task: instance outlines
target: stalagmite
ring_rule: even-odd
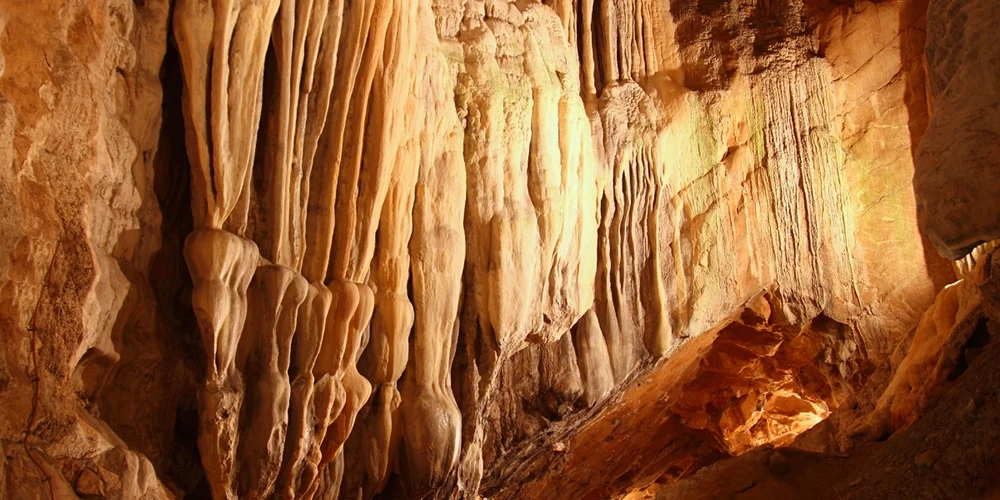
[[[461,131],[456,114],[439,101],[427,110],[431,126],[421,131],[421,154],[413,210],[413,235],[410,240],[411,276],[415,321],[405,379],[402,383],[398,423],[402,437],[399,454],[401,472],[409,495],[421,495],[442,484],[457,464],[461,443],[461,418],[451,386],[451,367],[457,340],[459,307],[465,251],[463,215],[465,204],[466,171],[461,159]],[[430,57],[428,63],[426,88],[448,90],[450,81],[444,58]],[[442,135],[431,131],[446,131]]]
[[[412,231],[409,215],[412,211],[414,191],[419,168],[413,165],[419,158],[411,158],[415,151],[401,149],[385,206],[379,237],[380,245],[373,264],[372,279],[379,292],[374,297],[374,315],[371,328],[371,338],[367,352],[371,353],[373,401],[366,422],[358,422],[373,440],[358,452],[366,456],[365,467],[355,472],[366,474],[365,489],[370,491],[381,486],[389,474],[393,429],[393,417],[400,400],[397,382],[404,371],[409,354],[409,339],[414,320],[414,311],[407,295],[410,263],[408,244]]]
[[[240,342],[238,367],[244,376],[246,391],[241,422],[245,422],[240,436],[239,455],[243,463],[240,479],[240,498],[257,499],[269,498],[279,471],[288,428],[288,416],[291,393],[291,383],[289,377],[293,334],[296,329],[299,307],[307,297],[308,285],[304,278],[284,267],[269,265],[259,267],[251,284],[248,300],[249,314],[246,328]]]
[[[204,389],[198,394],[203,426],[200,430],[199,446],[213,496],[217,499],[238,498],[234,489],[240,408],[244,387],[233,362],[246,315],[246,289],[256,267],[257,245],[240,238],[246,228],[249,206],[250,171],[255,152],[257,126],[261,111],[264,57],[270,36],[271,26],[279,4],[278,0],[260,3],[226,1],[212,4],[203,0],[181,0],[175,9],[174,28],[185,81],[185,114],[187,125],[187,142],[192,164],[192,207],[197,231],[187,238],[184,253],[195,284],[192,301],[205,342],[205,351],[208,361]],[[223,227],[237,234],[222,232]]]
[[[336,372],[340,375],[345,397],[342,411],[330,413],[334,418],[325,432],[321,441],[322,464],[330,463],[341,454],[343,445],[353,428],[357,414],[371,394],[371,385],[368,380],[361,376],[357,369],[357,361],[363,346],[367,328],[372,316],[374,304],[374,295],[367,285],[357,285],[358,306],[350,320],[343,352],[339,357],[340,364]],[[312,484],[311,488],[313,492],[316,486]]]
[[[227,232],[214,229],[203,229],[190,234],[185,242],[184,253],[193,280],[192,305],[201,331],[206,361],[204,385],[198,395],[201,417],[199,444],[205,469],[215,498],[237,498],[233,487],[237,465],[238,421],[244,392],[243,379],[236,369],[237,350],[246,317],[247,301],[246,292],[254,273],[258,256],[257,248],[253,243]]]
[[[293,470],[288,478],[289,486],[296,496],[303,495],[310,487],[318,472],[322,456],[320,448],[329,427],[344,408],[346,395],[339,369],[348,347],[351,323],[357,311],[360,300],[357,285],[338,279],[327,286],[332,298],[322,342],[318,347],[312,373],[315,383],[311,398],[305,401],[306,413],[304,436],[304,447],[291,465]]]
[[[292,390],[290,399],[288,432],[282,456],[280,469],[275,486],[275,498],[294,498],[296,491],[296,481],[304,458],[313,442],[313,401],[316,381],[314,369],[324,341],[328,315],[333,303],[333,295],[328,288],[317,284],[310,284],[305,300],[299,310],[299,315],[293,340],[289,373],[292,383]]]
[[[398,380],[406,366],[410,331],[413,325],[413,307],[407,295],[407,284],[410,276],[409,241],[411,236],[414,191],[419,169],[419,145],[416,132],[424,119],[422,103],[413,97],[418,90],[416,79],[409,79],[402,76],[425,71],[421,60],[428,56],[417,46],[415,17],[419,7],[416,3],[395,1],[393,7],[394,13],[387,29],[384,54],[373,81],[371,116],[365,141],[365,163],[374,167],[374,173],[389,171],[389,179],[375,237],[378,243],[373,249],[370,281],[375,292],[367,364],[365,374],[371,378],[373,400],[355,428],[366,439],[349,462],[349,473],[365,476],[353,478],[371,494],[384,485],[390,471],[394,413],[399,403]],[[348,426],[336,432],[350,431],[350,422],[359,412],[368,395],[356,390],[337,426]],[[323,460],[328,462],[347,438],[347,434],[335,438],[328,436]],[[344,378],[352,378],[357,389],[366,389],[353,363]]]

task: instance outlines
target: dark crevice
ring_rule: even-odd
[[[966,372],[973,360],[978,356],[991,340],[991,337],[988,326],[988,319],[984,317],[977,322],[975,327],[963,346],[957,359],[955,367],[947,380],[954,381]]]
[[[595,0],[593,4],[593,9],[591,14],[592,26],[593,48],[594,81],[595,93],[598,97],[601,95],[604,87],[606,68],[603,68],[602,61],[599,55],[603,53],[608,49],[601,43],[603,32],[607,27],[603,26],[601,19],[601,14],[603,0]]]
[[[273,237],[268,230],[271,226],[268,215],[276,212],[272,206],[273,199],[268,188],[275,182],[271,171],[265,168],[267,155],[277,147],[275,140],[277,131],[272,130],[272,125],[277,125],[278,105],[279,70],[274,45],[269,43],[265,58],[264,71],[262,78],[262,107],[256,141],[257,146],[255,152],[251,176],[250,211],[246,237],[257,242],[262,257],[272,260]]]
[[[139,217],[143,224],[139,247],[155,247],[148,260],[119,261],[121,268],[132,284],[114,329],[115,348],[121,356],[105,383],[89,364],[105,362],[98,352],[80,370],[84,393],[94,391],[101,417],[131,449],[148,457],[161,479],[192,498],[204,476],[196,443],[198,423],[196,404],[196,381],[203,376],[203,355],[200,336],[191,306],[191,282],[182,251],[185,238],[193,229],[190,184],[190,167],[187,156],[181,105],[183,83],[178,52],[171,38],[160,70],[162,123],[155,155],[143,153],[152,184],[149,194],[157,206],[142,209],[158,212],[160,226],[153,225],[146,216]],[[136,400],[137,393],[144,395],[141,401]]]
[[[216,158],[214,152],[214,143],[213,139],[214,135],[211,127],[213,107],[213,82],[214,78],[208,78],[205,83],[206,117],[208,122],[205,137],[208,151],[207,164],[201,166],[208,169],[211,199],[218,203],[221,196],[221,191],[217,188],[215,180],[216,175],[214,162]],[[214,67],[214,60],[215,54],[211,47],[208,52],[207,66],[211,72]],[[213,207],[207,206],[205,215],[210,218],[212,217]],[[220,158],[219,160],[226,161]]]

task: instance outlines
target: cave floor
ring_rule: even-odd
[[[1000,342],[993,341],[986,345],[965,370],[944,388],[940,396],[914,424],[882,441],[858,444],[845,457],[822,455],[793,449],[757,450],[735,458],[719,461],[676,483],[666,486],[658,492],[657,499],[730,499],[749,500],[800,499],[1000,499]]]

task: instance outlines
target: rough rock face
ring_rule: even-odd
[[[963,257],[980,243],[1000,238],[997,222],[991,215],[997,210],[998,188],[995,183],[981,181],[994,176],[1000,163],[1000,147],[996,140],[1000,127],[997,105],[1000,100],[1000,83],[995,76],[1000,65],[1000,46],[981,43],[1000,17],[1000,5],[986,0],[934,0],[930,5],[928,23],[927,65],[930,70],[929,91],[933,101],[934,114],[925,140],[921,142],[917,155],[914,186],[918,199],[918,215],[922,229],[942,255],[955,259]]]
[[[171,335],[169,321],[157,321],[160,311],[146,309],[144,319],[131,314],[153,297],[151,266],[160,243],[160,212],[154,192],[153,160],[158,150],[161,91],[159,73],[166,48],[167,4],[149,1],[139,8],[130,2],[2,2],[0,102],[3,226],[0,314],[3,334],[0,381],[0,429],[4,475],[0,498],[73,498],[73,494],[102,494],[109,498],[161,498],[171,496],[148,458],[128,443],[129,433],[112,430],[101,396],[116,393],[109,380],[114,368],[130,362],[132,344],[160,329],[160,335]],[[173,388],[148,384],[148,392],[139,396],[169,401]],[[155,359],[164,343],[154,343],[144,355]],[[155,439],[170,441],[171,427],[161,427]],[[130,401],[116,410],[127,412],[142,403]]]
[[[842,454],[859,435],[879,437],[914,424],[938,395],[994,313],[989,246],[954,268],[928,248],[917,227],[949,258],[994,237],[989,152],[989,107],[972,103],[960,86],[995,85],[993,52],[970,49],[997,9],[988,1],[947,2],[914,0],[627,0],[597,3],[592,0],[68,0],[0,0],[0,325],[0,498],[405,498],[433,497],[569,498],[646,496],[716,460],[771,445]],[[925,32],[930,77],[924,75]]]
[[[683,498],[797,498],[809,496],[821,498],[995,498],[999,492],[995,461],[1000,451],[1000,436],[995,429],[1000,421],[997,395],[1000,390],[1000,374],[995,367],[1000,357],[1000,344],[992,341],[997,333],[998,251],[986,250],[967,277],[941,291],[933,306],[927,310],[911,339],[900,344],[893,378],[879,398],[876,408],[854,433],[856,445],[849,453],[831,454],[816,437],[820,426],[801,436],[791,448],[772,450],[765,447],[730,460],[721,461],[657,491],[656,499]]]

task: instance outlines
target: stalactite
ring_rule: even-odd
[[[303,253],[304,225],[306,215],[303,211],[303,193],[310,178],[302,165],[313,158],[304,156],[307,137],[318,134],[322,127],[331,87],[330,80],[321,80],[316,90],[320,102],[310,102],[309,97],[312,92],[317,72],[323,74],[332,70],[323,66],[332,61],[328,53],[317,69],[317,58],[321,43],[325,41],[323,28],[325,24],[336,22],[339,13],[328,16],[329,0],[284,0],[280,6],[273,43],[278,66],[276,112],[267,118],[272,121],[265,165],[267,176],[265,182],[269,190],[267,207],[271,244],[270,257],[275,263],[297,269]],[[319,124],[312,115],[317,112],[322,113]]]
[[[185,85],[184,105],[186,141],[192,166],[192,206],[196,227],[224,228],[240,236],[246,228],[249,197],[250,170],[256,150],[256,136],[262,106],[263,66],[273,21],[279,6],[279,0],[269,0],[262,2],[243,0],[227,0],[220,2],[205,0],[180,0],[175,9],[173,28],[182,62]]]

